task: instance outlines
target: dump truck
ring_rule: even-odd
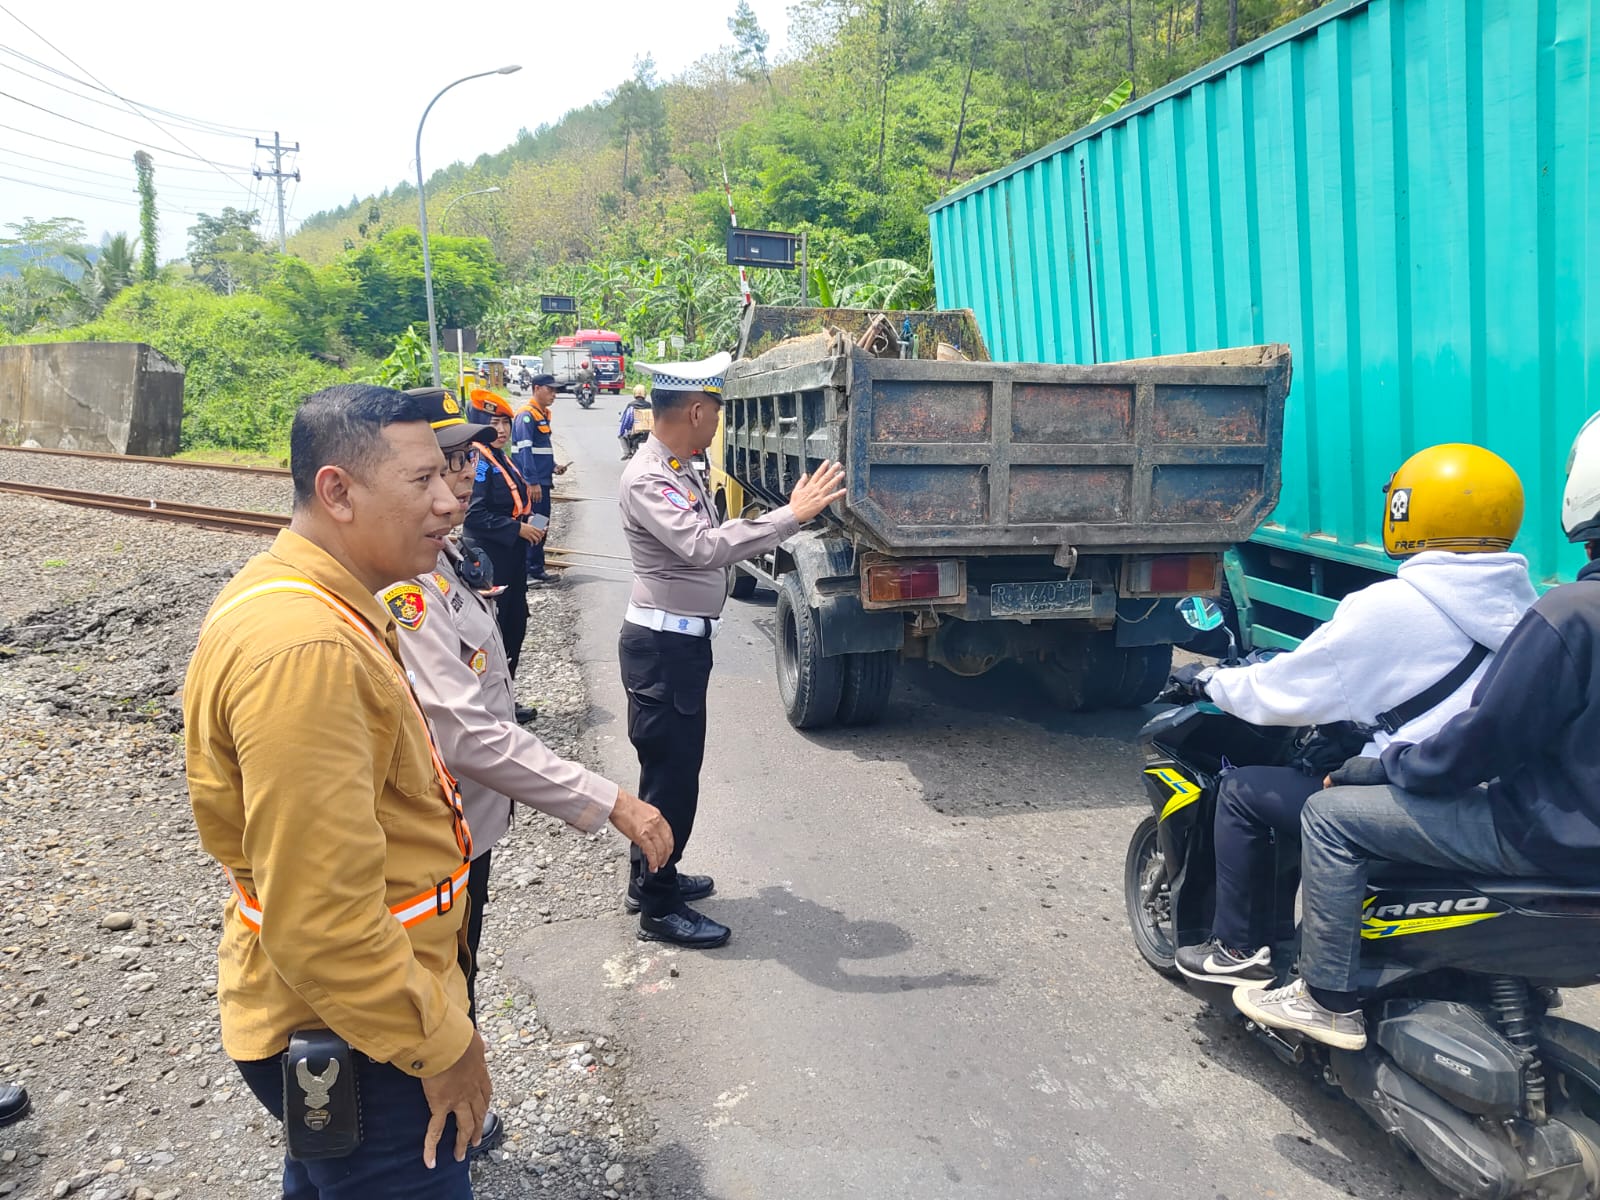
[[[822,520],[730,576],[736,599],[762,584],[775,590],[777,681],[787,717],[796,728],[870,724],[885,713],[899,661],[921,659],[963,676],[979,676],[1005,661],[1022,662],[1056,704],[1072,709],[1136,706],[1152,700],[1169,674],[1173,644],[1193,635],[1175,612],[1180,597],[1220,592],[1222,553],[1251,535],[1278,499],[1284,401],[1291,379],[1290,354],[1281,344],[1086,366],[991,362],[970,311],[904,314],[757,307],[747,314],[741,352],[725,378],[722,432],[711,453],[713,501],[724,515],[749,516],[781,506],[799,478],[829,459],[844,463],[847,491]]]
[[[1540,588],[1572,579],[1585,560],[1583,548],[1567,544],[1558,522],[1566,447],[1600,402],[1600,302],[1600,172],[1595,171],[1595,96],[1600,93],[1600,0],[1481,4],[1471,0],[1330,0],[1309,14],[1015,163],[956,190],[929,207],[932,256],[940,304],[972,309],[995,358],[1083,364],[1268,341],[1290,344],[1298,367],[1286,418],[1283,496],[1260,529],[1228,558],[1229,593],[1246,647],[1293,647],[1331,615],[1342,598],[1395,572],[1381,541],[1385,481],[1409,455],[1434,443],[1467,442],[1493,449],[1516,468],[1527,491],[1527,515],[1516,543]]]

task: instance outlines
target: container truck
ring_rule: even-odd
[[[1228,585],[1247,646],[1292,646],[1332,612],[1340,598],[1394,570],[1380,546],[1384,483],[1406,456],[1427,445],[1461,440],[1494,449],[1519,471],[1529,498],[1519,549],[1542,587],[1571,578],[1584,559],[1558,527],[1565,452],[1584,420],[1600,406],[1600,155],[1600,0],[1337,0],[1094,124],[944,198],[928,209],[939,304],[972,308],[992,355],[1004,360],[1086,364],[1268,342],[1289,344],[1297,369],[1285,416],[1282,496],[1267,521],[1228,558]]]

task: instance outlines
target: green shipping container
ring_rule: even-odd
[[[1600,397],[1600,0],[1338,0],[1095,124],[951,195],[929,208],[939,307],[972,307],[995,360],[1091,362],[1281,341],[1292,346],[1295,377],[1286,412],[1282,499],[1267,523],[1230,565],[1230,582],[1256,644],[1291,644],[1330,613],[1339,597],[1393,569],[1381,550],[1382,485],[1404,457],[1427,444],[1467,440],[1496,450],[1517,468],[1529,495],[1519,543],[1541,585],[1571,579],[1583,555],[1560,534],[1559,504],[1569,443]]]

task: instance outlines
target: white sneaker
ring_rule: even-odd
[[[1286,986],[1271,990],[1243,985],[1236,989],[1233,997],[1235,1005],[1242,1014],[1261,1025],[1277,1029],[1297,1031],[1312,1039],[1334,1047],[1354,1051],[1363,1049],[1367,1042],[1363,1013],[1358,1010],[1347,1013],[1335,1013],[1323,1007],[1312,998],[1303,980],[1297,979]]]

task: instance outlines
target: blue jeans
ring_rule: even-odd
[[[1533,863],[1503,841],[1495,826],[1486,790],[1479,788],[1460,794],[1421,796],[1390,786],[1332,788],[1318,793],[1307,802],[1302,817],[1302,910],[1300,974],[1310,986],[1332,992],[1353,992],[1360,953],[1362,912],[1370,863],[1379,862],[1406,864],[1483,876],[1538,877],[1543,874]]]
[[[286,1158],[283,1175],[283,1200],[472,1200],[468,1161],[455,1162],[456,1121],[449,1117],[437,1150],[435,1169],[429,1170],[422,1161],[423,1141],[431,1114],[419,1080],[386,1063],[376,1063],[359,1053],[355,1055],[362,1119],[363,1144],[349,1157],[301,1162]],[[247,1085],[276,1120],[283,1118],[283,1072],[281,1056],[264,1060],[235,1062]]]

